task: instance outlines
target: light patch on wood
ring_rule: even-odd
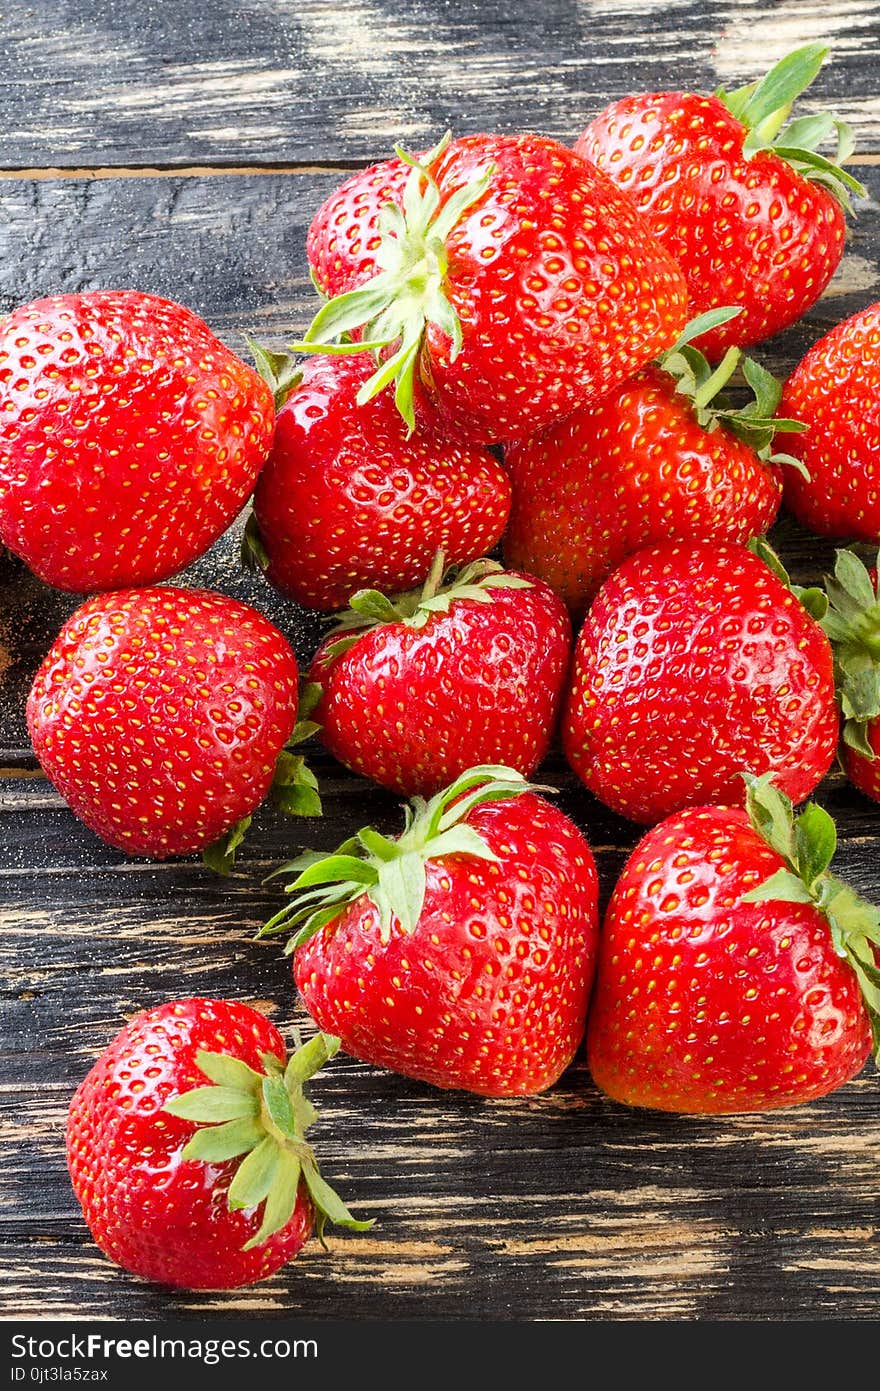
[[[876,263],[856,254],[846,254],[824,293],[823,300],[856,293],[864,293],[869,291],[880,282],[880,273]]]
[[[793,0],[767,7],[764,0],[741,0],[738,4],[727,7],[727,17],[722,19],[720,37],[711,55],[711,60],[720,80],[725,83],[746,82],[759,77],[791,50],[813,41],[828,41],[832,53],[826,61],[827,66],[850,53],[864,57],[865,37],[861,30],[872,30],[876,23],[877,8],[874,0],[836,0],[833,5],[824,0]],[[817,94],[823,89],[821,74],[814,83]]]

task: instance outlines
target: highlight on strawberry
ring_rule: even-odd
[[[73,1188],[95,1241],[108,1258],[141,1278],[185,1289],[230,1289],[264,1279],[296,1256],[314,1231],[323,1243],[326,1221],[360,1232],[373,1222],[356,1220],[322,1177],[306,1132],[317,1118],[304,1086],[338,1049],[338,1040],[319,1033],[288,1056],[277,1028],[255,1009],[233,1001],[190,998],[168,1002],[133,1017],[102,1053],[71,1100],[66,1136],[68,1166]]]
[[[575,149],[630,195],[650,231],[677,262],[687,281],[691,316],[728,303],[741,306],[742,315],[708,331],[699,343],[711,360],[733,345],[744,347],[768,337],[799,319],[818,300],[842,258],[850,196],[866,197],[864,187],[841,166],[855,148],[849,127],[831,112],[814,112],[789,120],[794,102],[814,81],[829,50],[819,42],[791,51],[760,80],[729,93],[719,88],[712,97],[686,92],[664,92],[626,97],[600,112],[577,141]],[[817,152],[829,139],[836,144],[830,158]]]
[[[158,859],[204,851],[211,868],[229,870],[254,811],[270,792],[280,808],[292,814],[318,815],[321,809],[316,778],[292,747],[316,729],[298,698],[298,667],[290,644],[268,620],[250,606],[212,591],[160,586],[99,595],[80,606],[65,624],[35,676],[27,702],[27,721],[32,744],[43,770],[77,816],[106,842],[131,854]]]
[[[127,289],[58,295],[20,306],[0,326],[0,540],[46,583],[64,590],[85,593],[153,583],[175,574],[207,550],[231,524],[251,492],[272,441],[275,414],[270,390],[251,366],[238,359],[190,309],[165,299]]]
[[[767,775],[746,777],[746,809],[704,805],[670,817],[650,831],[634,850],[615,889],[605,917],[588,1033],[588,1060],[596,1084],[611,1097],[626,1104],[682,1113],[724,1114],[797,1105],[833,1091],[858,1074],[871,1052],[880,1060],[880,911],[829,871],[836,844],[834,821],[813,802],[795,819],[790,802]]]
[[[546,753],[557,721],[570,659],[571,626],[564,606],[540,579],[504,570],[499,563],[484,558],[465,566],[448,567],[440,551],[422,588],[389,598],[375,590],[360,590],[313,658],[308,680],[321,691],[312,716],[321,742],[343,765],[402,795],[431,795],[472,766],[502,763],[530,776]]]
[[[314,358],[295,370],[292,359],[251,346],[264,377],[273,384],[278,411],[273,448],[256,484],[253,513],[245,532],[245,564],[263,569],[272,585],[304,605],[323,610],[343,609],[356,588],[402,591],[424,579],[436,550],[442,546],[450,563],[476,560],[499,542],[510,510],[510,480],[496,457],[441,421],[425,399],[420,402],[416,427],[410,432],[387,392],[358,407],[355,398],[373,369],[368,356]]]
[[[581,831],[511,768],[472,768],[429,801],[416,797],[407,808],[404,832],[392,839],[366,827],[329,856],[309,851],[275,871],[292,878],[287,890],[291,901],[264,926],[263,935],[292,931],[288,946],[300,995],[319,1028],[336,1033],[345,1052],[366,1061],[445,1088],[461,1088],[487,1096],[539,1093],[553,1084],[573,1059],[583,1037],[597,943],[597,877],[592,853]]]
[[[876,566],[870,570],[852,550],[837,551],[834,574],[825,578],[825,590],[830,604],[821,624],[832,644],[836,685],[842,717],[840,756],[846,776],[860,791],[880,802],[880,591]]]
[[[738,307],[723,307],[691,320],[670,350],[592,405],[580,409],[533,439],[508,447],[504,459],[513,481],[513,505],[503,548],[509,564],[544,579],[579,617],[602,582],[628,554],[652,544],[674,540],[747,541],[765,533],[776,516],[782,494],[782,464],[802,469],[801,461],[779,448],[776,435],[802,431],[800,422],[777,415],[783,388],[767,370],[732,346],[714,370],[692,340],[740,315]],[[751,397],[744,405],[734,406],[723,392],[740,367]]]
[[[479,134],[452,140],[448,135],[420,159],[398,148],[397,158],[353,176],[317,211],[306,246],[316,285],[332,297],[319,309],[298,350],[341,353],[372,351],[376,368],[357,394],[362,403],[388,387],[411,429],[417,393],[424,388],[444,417],[475,441],[494,442],[529,436],[588,400],[595,399],[673,343],[685,322],[686,288],[678,267],[609,179],[557,141],[528,133],[506,136]]]
[[[575,648],[570,691],[562,723],[563,746],[571,766],[590,790],[612,809],[634,821],[651,824],[690,805],[742,801],[741,768],[774,773],[780,789],[798,803],[815,788],[833,761],[838,732],[831,647],[813,612],[824,613],[825,595],[813,589],[793,593],[768,547],[759,555],[735,543],[679,542],[646,548],[627,558],[604,583],[593,602]],[[765,561],[771,555],[777,574]]]

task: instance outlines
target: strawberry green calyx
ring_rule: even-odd
[[[428,801],[416,796],[405,808],[405,829],[398,839],[390,839],[371,828],[364,828],[328,856],[309,851],[280,867],[270,878],[291,873],[296,876],[286,889],[292,900],[264,925],[258,936],[293,931],[285,949],[289,954],[344,911],[350,903],[364,895],[378,909],[382,941],[389,941],[393,918],[407,935],[415,931],[424,905],[427,862],[453,853],[493,861],[497,858],[476,830],[464,822],[470,811],[481,803],[517,797],[526,791],[549,790],[529,783],[517,771],[503,765],[484,765],[470,769]]]
[[[838,843],[834,821],[825,810],[810,801],[796,818],[790,800],[773,785],[771,773],[760,776],[744,775],[747,789],[746,806],[752,825],[765,842],[782,857],[786,864],[762,884],[743,895],[744,901],[754,903],[777,901],[812,904],[828,921],[835,952],[849,964],[857,977],[872,1030],[875,1060],[880,1067],[880,975],[874,949],[880,947],[880,910],[828,871]]]
[[[865,188],[840,165],[853,153],[854,145],[851,127],[829,112],[814,113],[788,122],[794,101],[810,86],[820,70],[829,50],[822,43],[813,43],[790,52],[760,80],[729,93],[720,88],[714,93],[748,131],[743,146],[743,155],[748,159],[763,151],[770,150],[791,165],[803,178],[823,185],[846,208],[851,210],[850,194],[867,197]],[[832,136],[836,138],[835,158],[829,159],[817,153],[818,146]]]
[[[834,575],[825,577],[825,587],[828,598],[828,611],[821,622],[834,650],[835,680],[839,702],[844,719],[842,737],[845,744],[867,759],[874,760],[875,754],[868,737],[868,725],[880,715],[880,584],[856,554],[847,549],[836,552]]]
[[[753,359],[743,356],[739,348],[732,346],[714,369],[701,351],[693,345],[693,340],[712,329],[726,323],[741,312],[740,307],[724,306],[699,315],[687,324],[675,344],[657,360],[657,365],[676,381],[675,391],[688,399],[700,426],[710,433],[721,425],[748,445],[763,462],[787,464],[807,473],[802,462],[788,454],[772,451],[776,433],[802,432],[806,427],[800,421],[775,415],[782,397],[782,384],[768,371]],[[733,408],[721,394],[732,378],[739,367],[753,397],[743,407]]]
[[[263,1055],[264,1072],[258,1072],[238,1057],[199,1051],[195,1061],[209,1083],[171,1098],[162,1109],[179,1118],[199,1123],[200,1127],[182,1150],[181,1159],[211,1164],[241,1158],[227,1192],[229,1211],[264,1207],[259,1229],[242,1249],[258,1247],[287,1224],[294,1212],[301,1182],[305,1185],[315,1211],[317,1233],[321,1242],[327,1220],[356,1231],[369,1230],[373,1221],[358,1221],[320,1175],[315,1155],[304,1135],[318,1115],[305,1093],[304,1084],[338,1051],[340,1040],[321,1033],[297,1048],[285,1066],[272,1052]]]
[[[524,576],[507,572],[498,562],[484,558],[446,569],[443,552],[436,553],[424,585],[389,598],[378,590],[359,590],[351,597],[348,611],[337,618],[331,631],[339,637],[327,650],[329,655],[335,658],[350,648],[368,629],[381,624],[402,622],[414,628],[424,627],[432,615],[448,612],[454,602],[467,599],[482,603],[492,603],[492,589],[529,589],[532,583]]]
[[[414,391],[418,361],[427,323],[435,324],[451,339],[450,359],[454,360],[462,347],[462,330],[458,315],[446,293],[447,239],[467,210],[481,199],[489,187],[494,168],[491,163],[477,179],[455,191],[444,201],[433,170],[452,138],[449,132],[421,161],[397,146],[396,153],[411,168],[401,207],[389,202],[383,211],[380,226],[381,243],[374,256],[381,270],[363,285],[326,302],[317,313],[302,342],[292,345],[296,351],[343,353],[374,351],[380,364],[358,393],[357,402],[362,405],[394,382],[396,404],[410,430],[414,429]],[[357,342],[339,341],[358,328],[364,330],[364,338]]]
[[[257,372],[266,381],[273,393],[276,412],[283,406],[291,393],[300,383],[303,374],[296,360],[291,354],[267,349],[245,334],[245,340],[252,354]]]
[[[285,748],[278,754],[270,794],[273,804],[288,815],[313,817],[322,815],[322,805],[317,778],[308,766],[305,757],[290,751],[316,733],[321,726],[310,718],[322,694],[319,683],[301,682],[296,724]],[[234,868],[236,855],[252,822],[252,816],[248,815],[235,824],[227,833],[203,851],[203,861],[207,867],[221,874],[230,874]]]
[[[765,537],[753,537],[748,543],[747,548],[760,559],[799,601],[807,612],[813,619],[822,624],[828,609],[828,598],[825,590],[816,586],[801,586],[793,583],[780,558]]]

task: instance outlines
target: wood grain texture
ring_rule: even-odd
[[[89,835],[38,771],[27,747],[22,704],[35,667],[76,600],[41,587],[17,562],[0,556],[0,646],[9,657],[0,685],[0,1317],[135,1318],[226,1316],[486,1319],[865,1319],[880,1317],[879,1084],[873,1067],[829,1099],[763,1117],[684,1119],[619,1108],[596,1093],[581,1059],[546,1097],[498,1102],[439,1092],[340,1057],[312,1087],[323,1114],[314,1136],[327,1175],[376,1227],[364,1236],[332,1235],[329,1255],[314,1244],[269,1282],[229,1295],[172,1295],[126,1276],[101,1257],[84,1227],[64,1169],[63,1130],[69,1094],[127,1015],[178,994],[214,994],[252,1001],[285,1027],[302,1019],[279,943],[256,943],[253,933],[278,899],[262,878],[281,858],[307,843],[328,848],[369,820],[390,833],[398,825],[397,801],[318,758],[327,816],[306,825],[261,810],[237,874],[224,882],[191,860],[158,865],[126,858]],[[204,14],[185,0],[135,8],[118,0],[25,0],[0,16],[0,171],[42,166],[37,176],[0,182],[0,310],[51,291],[132,285],[187,302],[237,349],[244,329],[279,346],[305,326],[313,304],[303,251],[306,224],[344,169],[382,155],[395,138],[427,143],[439,130],[539,128],[569,140],[602,104],[635,88],[711,87],[752,77],[796,43],[829,37],[835,50],[810,105],[832,103],[858,126],[872,200],[856,222],[842,269],[808,319],[758,353],[777,372],[787,372],[815,337],[880,294],[880,105],[877,80],[880,16],[874,0],[718,0],[551,0],[540,6],[508,0],[219,0]],[[867,895],[880,899],[880,810],[832,774],[819,793],[840,824],[839,870]],[[235,568],[235,529],[183,577],[255,602],[289,634],[302,660],[316,645],[322,624]],[[596,849],[604,901],[639,831],[598,806],[555,753],[545,773]],[[783,521],[776,537],[798,580],[821,575],[834,549]],[[101,169],[101,177],[64,176],[64,169]]]
[[[880,41],[880,18],[873,0],[786,0],[768,5],[746,0],[543,0],[540,5],[495,0],[215,0],[207,23],[203,11],[185,0],[135,7],[122,0],[61,0],[49,5],[34,0],[5,8],[0,23],[0,107],[8,116],[0,126],[0,168],[43,165],[241,163],[345,163],[382,157],[398,139],[429,145],[450,125],[458,132],[535,128],[571,142],[592,115],[626,92],[681,87],[711,91],[719,82],[750,81],[792,46],[810,39],[833,39],[835,56],[806,106],[830,101],[859,127],[865,148],[880,148],[880,112],[875,77]]]
[[[297,1016],[289,969],[277,942],[255,943],[252,933],[278,898],[260,879],[296,842],[329,846],[369,818],[389,832],[399,823],[395,799],[326,768],[327,817],[306,828],[265,811],[236,876],[225,884],[193,861],[158,866],[124,859],[75,823],[52,790],[31,781],[0,784],[0,982],[5,1023],[0,1061],[3,1174],[0,1234],[8,1275],[4,1297],[19,1316],[147,1317],[214,1312],[362,1317],[748,1318],[836,1316],[865,1319],[880,1314],[876,1210],[880,1110],[874,1069],[823,1102],[763,1117],[688,1120],[623,1109],[600,1097],[580,1060],[553,1091],[540,1099],[493,1102],[439,1092],[340,1057],[312,1087],[323,1117],[314,1135],[328,1176],[377,1227],[365,1237],[333,1236],[330,1256],[314,1247],[267,1283],[228,1295],[170,1295],[124,1276],[98,1255],[83,1227],[63,1167],[63,1125],[70,1092],[126,1016],[171,994],[201,993],[254,1000],[284,1027]],[[555,761],[549,769],[565,810],[585,826],[595,845],[605,897],[637,832],[598,806]],[[867,892],[880,893],[874,836],[876,810],[831,778],[824,799],[841,820],[841,869]]]

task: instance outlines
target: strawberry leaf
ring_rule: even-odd
[[[253,818],[249,815],[240,820],[228,833],[217,841],[206,847],[202,854],[203,864],[217,873],[225,875],[230,874],[234,867],[237,850],[243,842],[247,831],[251,824]]]
[[[217,1163],[234,1158],[253,1149],[263,1138],[264,1130],[257,1118],[243,1117],[221,1124],[208,1126],[197,1131],[180,1153],[184,1160],[196,1160],[208,1163]]]

